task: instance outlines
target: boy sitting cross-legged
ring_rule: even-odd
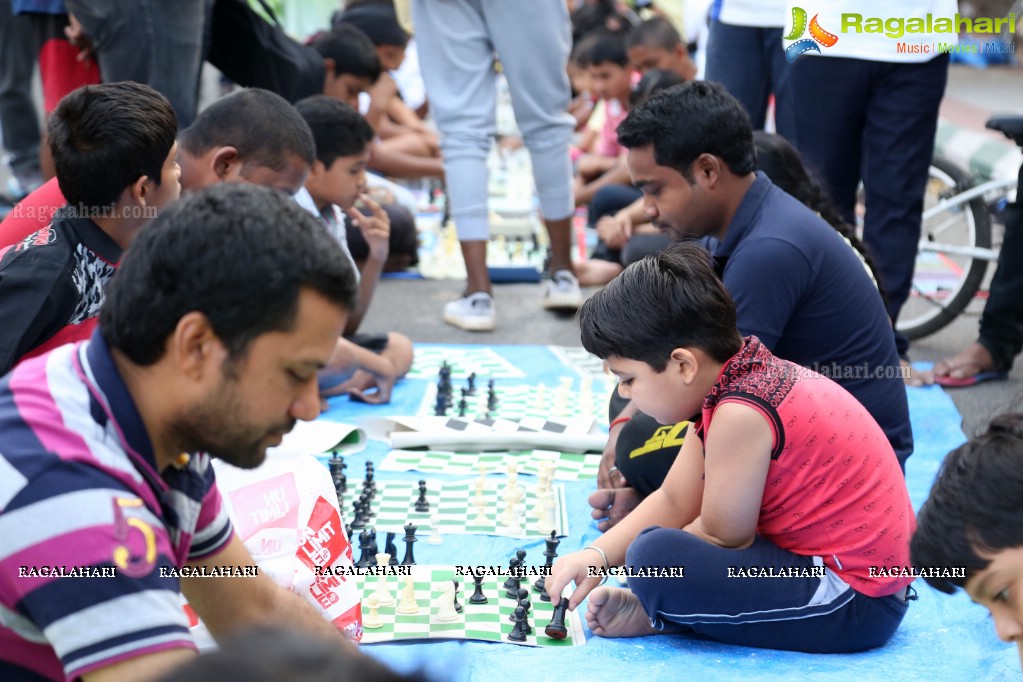
[[[589,594],[588,624],[598,636],[620,637],[662,633],[695,633],[727,643],[817,653],[859,651],[882,645],[893,635],[907,610],[906,597],[911,577],[875,577],[883,567],[908,565],[908,541],[914,527],[913,512],[898,461],[883,431],[854,397],[831,380],[771,354],[755,336],[739,336],[733,301],[712,271],[707,252],[691,242],[682,242],[632,265],[583,305],[580,314],[583,346],[604,360],[619,378],[619,392],[664,425],[698,416],[663,484],[623,520],[588,547],[556,562],[546,588],[555,600],[571,580],[578,586],[568,602],[573,609]],[[631,591],[599,587],[599,570],[623,564],[634,572],[655,569],[652,576],[628,578]],[[684,566],[684,577],[666,577],[662,568]]]
[[[329,371],[335,373],[333,381],[326,377],[320,379],[324,395],[347,393],[367,402],[387,402],[395,380],[406,374],[411,367],[413,356],[412,342],[405,336],[394,331],[380,336],[356,333],[369,306],[389,253],[390,221],[384,209],[366,194],[366,166],[370,153],[369,145],[373,138],[372,128],[352,106],[334,98],[318,95],[299,101],[295,107],[311,128],[316,148],[316,160],[303,188],[296,196],[296,201],[319,218],[340,244],[350,260],[351,256],[347,242],[346,223],[360,231],[368,247],[368,254],[361,268],[358,300],[348,319],[344,333],[328,366]],[[365,215],[355,207],[359,201],[368,209]]]

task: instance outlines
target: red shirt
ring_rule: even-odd
[[[856,591],[872,597],[892,595],[913,581],[908,577],[870,577],[870,567],[887,570],[909,566],[909,540],[915,528],[915,518],[904,478],[892,447],[881,428],[861,404],[836,382],[803,367],[776,357],[754,336],[746,337],[742,349],[725,364],[714,387],[705,400],[696,432],[702,440],[717,407],[727,402],[739,402],[761,412],[773,431],[773,447],[758,522],[758,534],[793,554],[821,557],[829,571],[835,572]]]
[[[52,178],[20,201],[0,224],[0,249],[16,244],[28,236],[49,225],[56,210],[67,203],[60,189],[56,178]]]

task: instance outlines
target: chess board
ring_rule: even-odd
[[[473,373],[480,377],[500,379],[509,378],[521,378],[525,376],[524,372],[490,348],[481,347],[475,348],[463,348],[455,352],[449,347],[416,346],[413,365],[408,374],[408,378],[436,380],[442,363],[446,361],[452,368],[452,378],[464,378]],[[485,381],[481,379],[481,384],[485,387]]]
[[[548,346],[549,350],[566,365],[583,377],[601,378],[611,383],[612,385],[616,383],[614,377],[605,370],[604,361],[591,354],[582,347]]]
[[[394,597],[394,605],[378,607],[377,612],[383,626],[375,629],[365,628],[361,642],[365,644],[406,640],[451,639],[468,639],[534,646],[567,647],[585,645],[585,636],[578,611],[567,612],[565,622],[568,633],[566,639],[558,640],[547,637],[543,630],[551,620],[553,608],[549,602],[543,602],[532,586],[535,576],[523,581],[522,588],[529,588],[531,607],[526,620],[533,629],[524,642],[514,642],[506,638],[515,626],[511,619],[518,602],[505,596],[503,583],[507,576],[487,576],[483,583],[483,592],[489,601],[484,604],[473,604],[468,600],[475,590],[471,575],[458,575],[453,566],[416,565],[411,567],[420,612],[416,614],[399,614],[396,610],[406,578],[399,576],[362,576],[358,578],[363,593],[362,610],[364,622],[369,612],[368,599],[381,585]],[[455,579],[459,581],[458,600],[464,611],[452,623],[435,620],[445,585]]]
[[[458,416],[470,419],[491,417],[512,420],[534,419],[541,418],[560,421],[578,417],[584,417],[607,427],[608,402],[611,387],[607,382],[582,379],[585,385],[581,387],[565,376],[557,386],[533,385],[506,385],[495,381],[494,392],[497,398],[496,409],[491,412],[487,408],[489,390],[486,381],[476,380],[475,394],[466,396],[466,407],[464,415],[460,415],[461,390],[467,386],[466,382],[452,381],[452,405],[446,411],[446,416]],[[423,399],[417,412],[417,416],[435,416],[438,386],[434,383],[427,386]]]
[[[596,478],[601,455],[597,454],[564,453],[551,450],[528,450],[504,452],[457,452],[430,450],[390,450],[380,465],[380,469],[392,471],[417,471],[425,473],[439,473],[462,476],[478,473],[480,464],[484,464],[488,470],[502,471],[512,457],[518,464],[518,474],[538,475],[542,463],[555,462],[555,479],[571,481]]]
[[[436,530],[442,538],[447,535],[482,534],[521,538],[544,538],[553,530],[561,537],[568,535],[569,530],[564,488],[563,484],[553,484],[555,523],[553,527],[540,527],[536,514],[537,501],[535,479],[518,478],[517,484],[524,492],[518,511],[518,527],[506,527],[501,522],[506,504],[504,498],[508,478],[486,476],[484,480],[483,497],[486,522],[477,523],[478,510],[475,503],[476,479],[450,480],[426,479],[427,487],[426,499],[431,504],[428,512],[415,512],[415,504],[419,496],[418,480],[376,480],[377,491],[370,508],[374,514],[366,526],[376,529],[379,544],[381,533],[396,532],[403,536],[405,524],[411,522],[417,526],[417,540],[423,541]],[[362,491],[362,481],[349,478],[341,507],[346,524],[351,524],[354,518],[353,504]],[[433,517],[437,520],[438,528],[433,527]],[[359,529],[354,529],[353,536],[357,538]]]

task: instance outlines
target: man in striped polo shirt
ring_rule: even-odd
[[[256,467],[299,419],[312,420],[319,412],[316,372],[326,363],[353,304],[356,289],[352,270],[336,242],[284,194],[248,185],[224,185],[204,190],[168,208],[136,239],[111,282],[97,331],[90,339],[26,361],[0,380],[0,679],[140,680],[153,678],[194,656],[182,594],[218,638],[251,624],[277,624],[343,642],[343,637],[308,605],[261,574],[233,530],[215,483],[210,456],[243,468]]]

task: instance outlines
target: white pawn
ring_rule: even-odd
[[[438,515],[435,512],[430,519],[430,534],[426,540],[428,544],[435,545],[443,544],[443,539],[442,539],[439,531],[440,523]]]
[[[509,490],[517,487],[517,462],[512,459],[507,463],[507,487]]]
[[[476,505],[477,514],[473,521],[473,525],[480,526],[485,526],[489,524],[489,519],[486,513],[486,504],[482,497],[478,497],[476,500]]]
[[[406,614],[419,614],[420,608],[416,599],[415,588],[413,579],[411,575],[407,575],[403,589],[402,589],[400,601],[396,609],[397,613]]]
[[[380,606],[390,607],[394,605],[395,601],[393,596],[385,587],[385,578],[381,577],[376,590],[373,595],[377,600]],[[378,566],[384,567],[388,566],[391,558],[389,554],[381,552],[375,555]]]
[[[369,609],[368,614],[363,615],[363,627],[369,629],[377,629],[383,627],[383,623],[379,616],[378,609],[379,605],[379,601],[376,594],[372,594],[367,601]]]

